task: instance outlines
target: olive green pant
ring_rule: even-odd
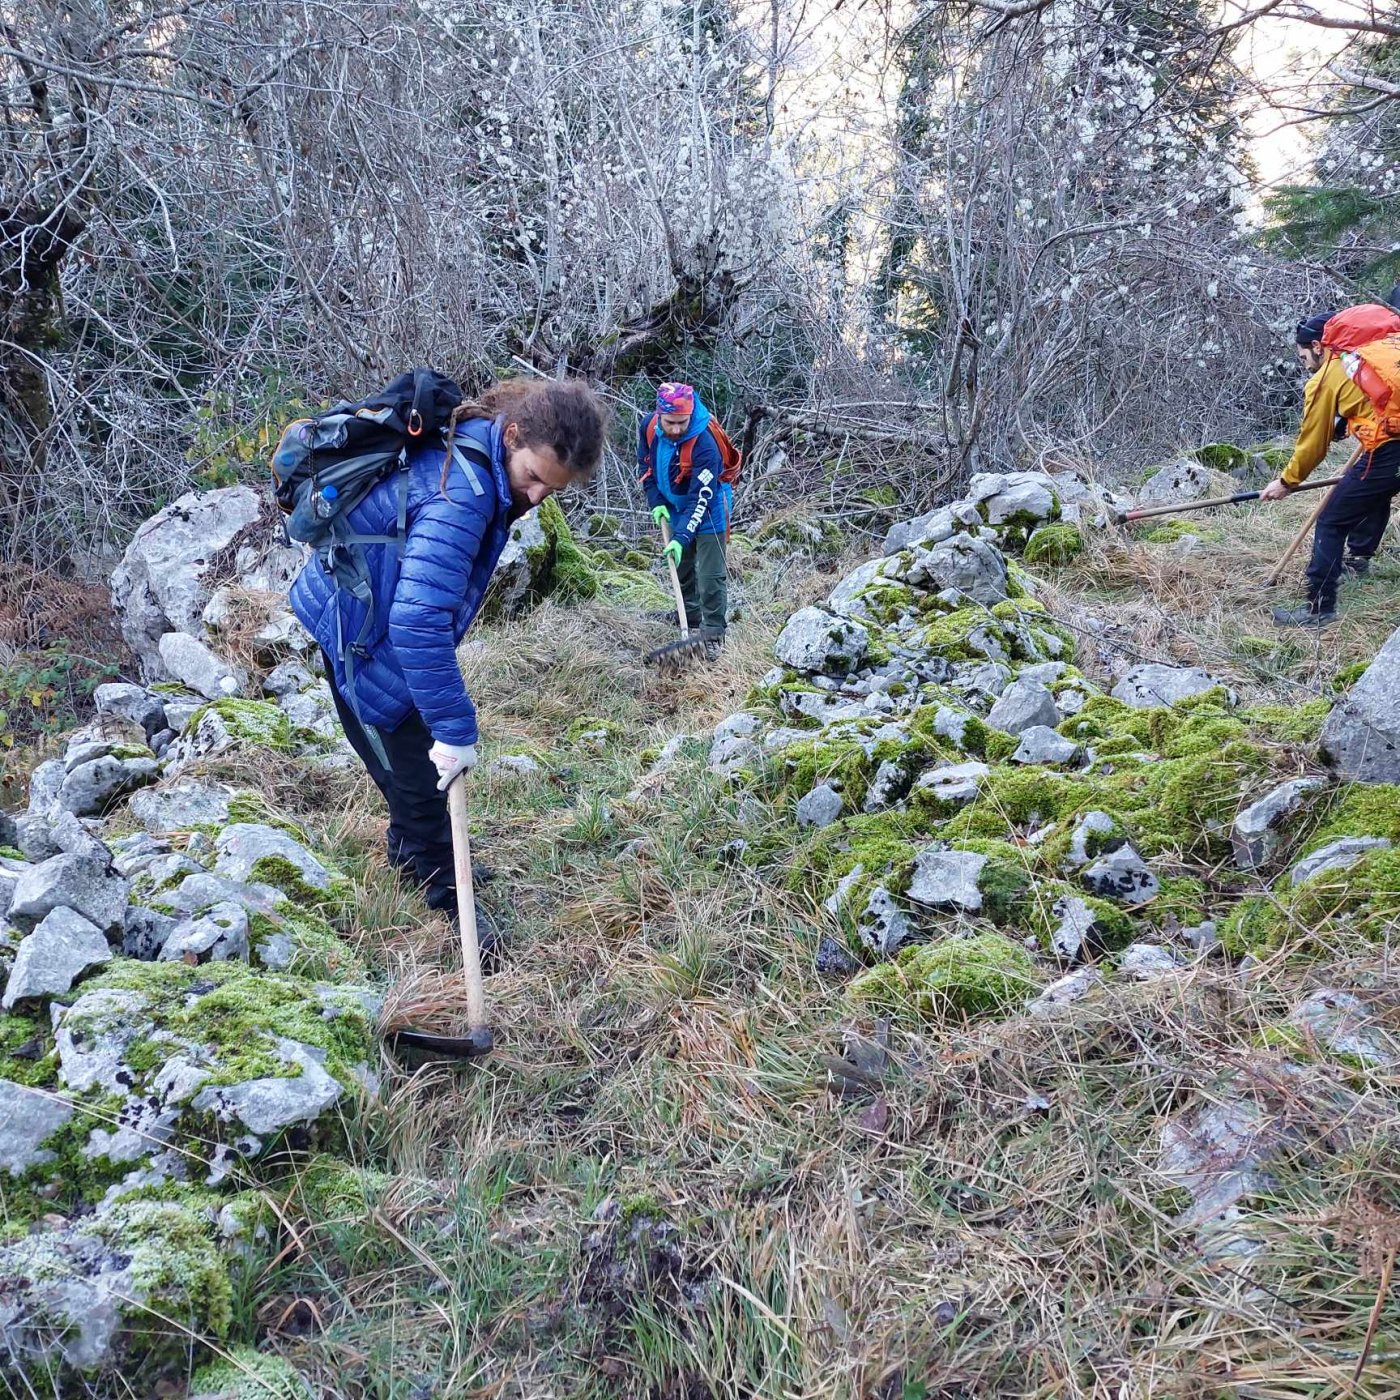
[[[692,628],[698,625],[707,635],[722,636],[726,629],[728,607],[727,600],[727,539],[721,534],[702,534],[695,537],[682,553],[678,573],[689,624]]]

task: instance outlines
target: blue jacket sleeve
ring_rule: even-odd
[[[673,538],[679,540],[684,548],[689,545],[717,500],[720,490],[721,459],[718,447],[711,432],[704,430],[695,440],[692,458],[692,470],[687,486],[687,494],[672,524]]]
[[[639,429],[637,451],[637,464],[638,474],[649,508],[653,508],[664,503],[656,482],[655,473],[648,465],[648,448],[646,438],[646,430],[648,419],[643,419]]]
[[[456,613],[468,589],[471,572],[488,527],[484,514],[468,505],[435,495],[410,518],[400,575],[389,617],[388,630],[414,704],[436,741],[461,745],[477,742],[476,712],[465,686],[457,660],[454,634]]]

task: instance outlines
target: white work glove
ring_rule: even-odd
[[[476,765],[477,753],[474,745],[453,745],[435,741],[429,752],[429,757],[441,777],[437,787],[439,791],[445,791],[455,778]]]

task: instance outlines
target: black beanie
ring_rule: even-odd
[[[1309,346],[1321,339],[1327,323],[1335,312],[1325,311],[1313,315],[1299,322],[1296,328],[1296,343],[1300,346]]]

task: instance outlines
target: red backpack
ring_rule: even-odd
[[[733,443],[719,423],[712,416],[707,426],[719,450],[722,466],[720,477],[721,482],[733,485],[741,477],[743,458],[741,452]],[[678,485],[688,481],[693,463],[694,444],[698,439],[698,435],[681,443],[678,454]],[[654,449],[658,426],[659,414],[653,413],[645,428],[648,451],[654,461]]]
[[[1368,451],[1393,438],[1400,437],[1400,315],[1388,307],[1370,302],[1336,313],[1327,321],[1322,337],[1324,350],[1339,357],[1344,371],[1369,400],[1374,414],[1374,421],[1359,421],[1351,425],[1352,433]]]

